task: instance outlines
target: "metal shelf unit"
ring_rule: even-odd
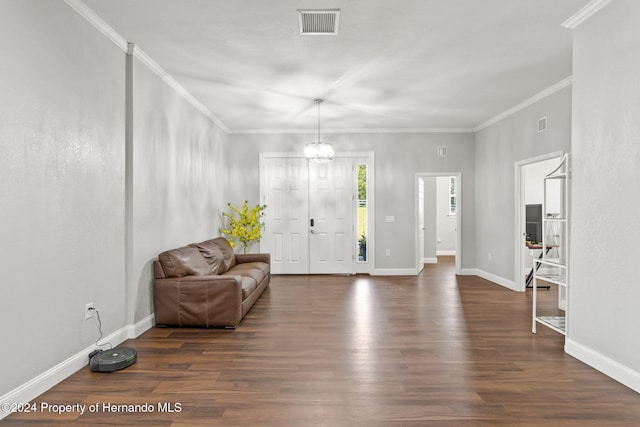
[[[537,324],[541,324],[566,336],[567,328],[567,304],[569,293],[569,268],[568,264],[569,220],[569,155],[565,154],[562,158],[559,166],[544,178],[544,196],[542,226],[543,230],[543,238],[542,247],[549,250],[543,250],[542,258],[534,260],[532,332],[536,333]],[[538,300],[537,296],[539,280],[548,283],[558,285],[558,309],[564,312],[564,315],[539,315],[537,306]]]

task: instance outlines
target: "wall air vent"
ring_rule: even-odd
[[[539,119],[537,125],[537,132],[542,132],[547,130],[547,118],[546,116]]]
[[[439,146],[441,147],[437,147],[437,153],[438,157],[446,157],[447,155],[447,147],[445,146]]]
[[[298,10],[300,35],[337,35],[339,26],[340,9],[326,9],[324,10]]]

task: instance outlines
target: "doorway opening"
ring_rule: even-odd
[[[533,260],[539,256],[542,249],[530,249],[532,243],[537,243],[542,240],[541,234],[542,208],[544,196],[543,177],[555,169],[563,156],[563,152],[559,151],[520,161],[515,163],[515,244],[514,251],[515,257],[514,276],[514,289],[520,291],[525,291],[531,283]]]
[[[456,274],[461,274],[462,256],[461,252],[462,244],[462,230],[461,226],[462,218],[462,174],[458,172],[437,172],[433,173],[416,173],[416,227],[416,269],[419,274],[425,263],[438,263],[438,256],[455,256]]]

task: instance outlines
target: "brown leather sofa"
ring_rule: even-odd
[[[163,252],[153,264],[154,270],[153,294],[156,325],[223,327],[235,328],[267,287],[270,282],[270,254],[234,254],[233,249],[224,237],[214,239]]]

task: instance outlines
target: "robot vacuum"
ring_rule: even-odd
[[[98,372],[111,372],[123,369],[129,367],[137,361],[137,353],[135,349],[128,347],[118,347],[107,350],[100,351],[91,357],[89,363],[91,371]]]

